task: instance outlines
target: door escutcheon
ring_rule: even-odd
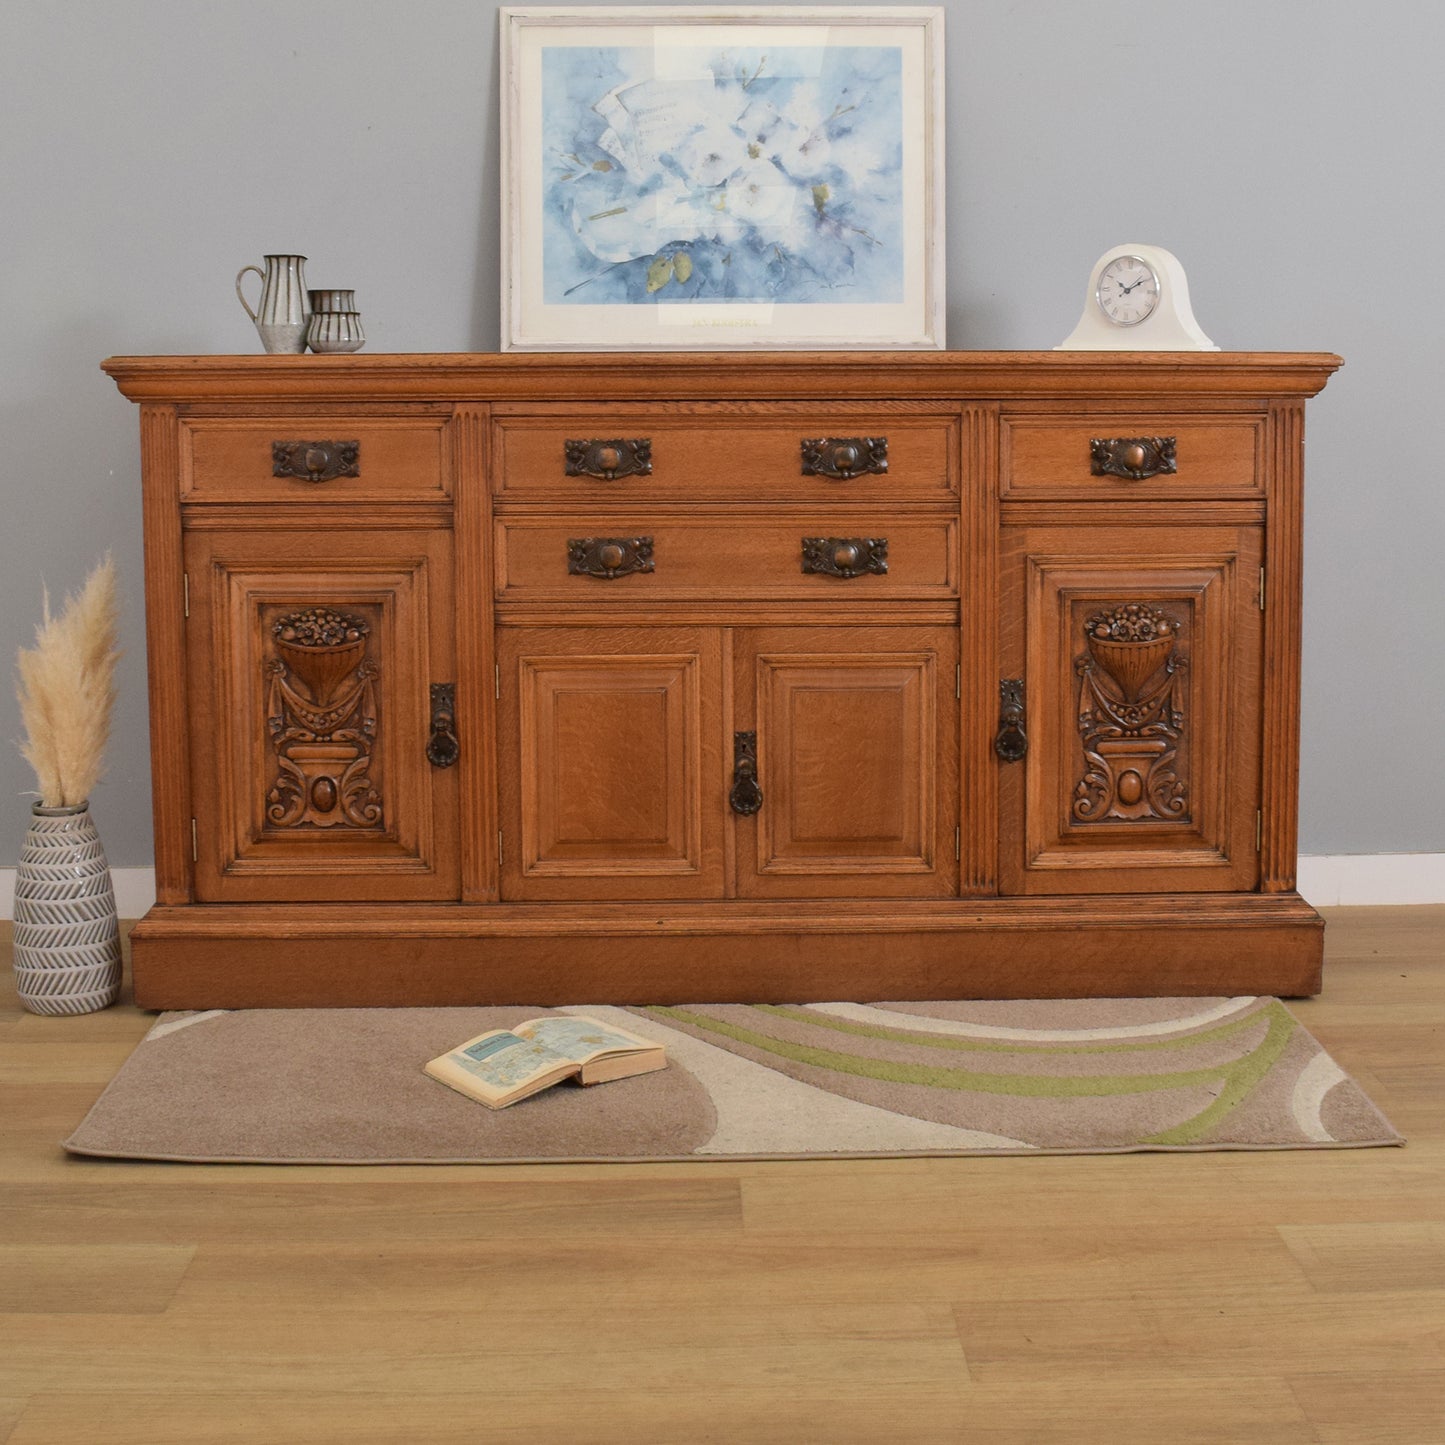
[[[455,684],[434,684],[430,686],[431,713],[430,734],[426,750],[428,761],[437,768],[448,768],[455,764],[459,756],[460,746],[455,731]]]
[[[735,813],[746,816],[755,815],[763,804],[763,795],[757,780],[757,735],[755,731],[739,731],[734,733],[734,781],[729,797],[730,806]]]
[[[994,741],[994,751],[1005,762],[1019,762],[1027,752],[1028,739],[1024,729],[1025,717],[1025,698],[1023,679],[1000,680],[1000,719],[999,730]]]

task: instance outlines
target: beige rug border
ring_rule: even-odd
[[[60,1146],[74,1157],[165,1163],[302,1167],[369,1167],[422,1166],[493,1168],[542,1165],[713,1164],[882,1159],[1075,1157],[1154,1153],[1169,1154],[1316,1152],[1324,1150],[1404,1147],[1408,1140],[1396,1132],[1394,1137],[1371,1140],[1263,1144],[1193,1145],[1141,1145],[1057,1148],[851,1151],[816,1151],[766,1154],[750,1153],[617,1156],[523,1156],[488,1159],[464,1158],[413,1158],[357,1159],[336,1157],[194,1156],[97,1150],[72,1145],[68,1138]]]

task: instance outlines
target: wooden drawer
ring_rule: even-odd
[[[668,502],[745,497],[749,500],[946,500],[957,493],[960,456],[959,417],[950,413],[856,412],[787,406],[739,409],[735,412],[669,411],[618,406],[604,410],[497,415],[494,419],[492,485],[501,500],[605,504],[614,496]],[[645,441],[650,471],[612,477],[569,473],[568,442]],[[852,475],[804,474],[804,441],[860,441]],[[862,470],[868,441],[885,441],[886,473]]]
[[[1257,497],[1263,493],[1262,447],[1264,422],[1259,418],[1162,415],[1139,413],[1117,414],[1004,417],[1001,430],[1001,489],[1003,497],[1084,500]],[[1172,441],[1174,471],[1143,477],[1096,473],[1095,451],[1105,453],[1112,463],[1126,466],[1142,456],[1147,471],[1155,465],[1155,440]],[[1141,442],[1141,451],[1128,455],[1131,444]]]
[[[607,513],[566,520],[515,518],[497,523],[496,588],[500,599],[577,603],[587,599],[647,596],[656,599],[880,598],[949,598],[957,595],[956,523],[949,517],[900,518],[895,514],[849,512],[846,517],[797,514],[786,518],[757,514],[710,519]],[[852,576],[804,569],[804,539],[824,539],[810,546],[818,565],[836,567],[841,550],[857,543]],[[868,570],[868,542],[884,542],[880,561],[886,561],[886,571]],[[605,575],[608,565],[616,566],[616,575]]]
[[[188,502],[318,502],[335,496],[349,501],[440,500],[450,495],[446,415],[395,417],[318,415],[278,415],[271,419],[207,417],[184,417],[181,422],[181,499]],[[276,444],[287,446],[287,460],[277,461]],[[275,475],[278,464],[303,474]],[[355,445],[354,459],[347,444]]]

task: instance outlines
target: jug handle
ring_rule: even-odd
[[[240,301],[253,323],[259,324],[257,313],[248,303],[241,289],[241,280],[247,272],[254,272],[262,278],[264,295],[265,274],[260,267],[253,265],[244,266],[237,274],[236,281],[236,293]]]

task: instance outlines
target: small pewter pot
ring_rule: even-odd
[[[366,343],[358,312],[351,311],[321,311],[313,314],[307,333],[307,342],[313,351],[319,353],[344,353],[358,351]]]

